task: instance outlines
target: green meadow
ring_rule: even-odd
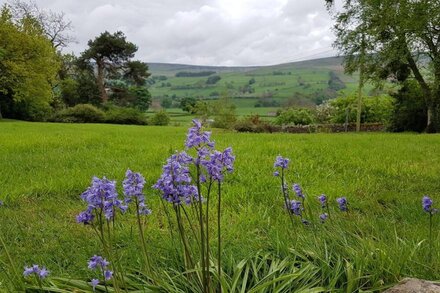
[[[357,88],[358,74],[350,75],[345,74],[342,65],[343,59],[339,57],[332,57],[319,59],[288,63],[269,66],[241,67],[200,66],[173,64],[150,63],[149,68],[152,74],[152,79],[163,76],[164,80],[158,80],[149,86],[149,90],[156,102],[153,108],[157,108],[164,97],[169,97],[175,99],[185,97],[196,97],[200,99],[216,99],[224,93],[228,93],[237,108],[237,114],[241,116],[255,114],[265,116],[284,105],[289,101],[300,107],[313,107],[317,101],[312,100],[323,93],[327,89],[331,71],[346,85],[343,91],[349,94],[354,92]],[[209,76],[176,76],[176,74],[184,72],[192,74],[211,71],[213,76],[217,76],[221,78],[216,84],[207,84],[206,82]],[[268,97],[278,102],[279,106],[258,108],[254,105],[263,97]],[[252,87],[252,92],[240,91],[245,86]],[[366,93],[373,88],[369,84],[366,88]]]
[[[220,149],[231,146],[236,156],[235,172],[227,177],[224,184],[223,229],[224,265],[226,271],[230,270],[241,260],[259,253],[270,253],[282,259],[288,257],[310,266],[310,278],[303,280],[308,284],[325,288],[329,291],[351,292],[360,290],[379,291],[395,283],[402,277],[413,276],[429,279],[440,279],[439,217],[434,217],[434,247],[430,250],[428,245],[429,217],[422,209],[421,198],[428,193],[436,203],[440,202],[439,176],[440,172],[440,135],[429,135],[377,133],[345,134],[247,134],[213,129],[213,138]],[[0,125],[0,199],[5,203],[0,208],[0,231],[19,270],[25,265],[36,263],[43,264],[56,276],[88,278],[87,260],[92,255],[100,253],[100,246],[91,229],[75,223],[75,215],[86,208],[79,195],[90,185],[92,176],[105,177],[121,182],[127,169],[142,173],[147,181],[147,201],[153,212],[147,219],[146,237],[155,267],[164,269],[182,266],[177,249],[179,240],[169,232],[165,204],[158,193],[151,188],[160,175],[162,166],[172,151],[182,149],[189,123],[182,120],[182,127],[125,126],[96,124],[67,124],[2,121]],[[298,220],[293,228],[284,210],[279,180],[272,175],[275,157],[280,154],[292,160],[287,177],[290,183],[300,183],[307,197],[306,218],[313,224],[305,228]],[[121,261],[128,268],[137,269],[140,259],[139,247],[133,239],[136,235],[134,218],[128,215],[116,228],[116,246],[121,252]],[[331,203],[329,220],[322,225],[319,220],[320,206],[315,197],[323,193],[327,195]],[[339,212],[335,200],[339,196],[347,196],[350,209],[348,213]],[[0,271],[0,290],[5,280],[4,271]],[[0,249],[0,263],[6,263],[6,257]]]

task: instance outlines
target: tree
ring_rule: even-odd
[[[180,107],[183,111],[188,112],[194,114],[195,112],[195,106],[197,102],[197,99],[193,97],[185,97],[180,100]]]
[[[112,34],[106,31],[94,39],[89,41],[88,44],[89,48],[81,54],[81,59],[87,62],[93,61],[97,71],[96,80],[101,96],[102,102],[108,102],[108,96],[105,85],[105,80],[107,76],[118,73],[119,70],[122,70],[128,66],[133,66],[133,64],[129,62],[137,50],[137,46],[132,43],[127,41],[125,36],[120,30]],[[137,64],[135,69],[138,69]]]
[[[335,30],[337,39],[335,45],[345,57],[345,68],[348,73],[352,73],[363,67],[363,71],[365,80],[377,81],[391,79],[401,84],[408,79],[414,79],[419,85],[425,101],[426,121],[426,131],[434,132],[439,130],[439,125],[433,122],[437,120],[440,98],[440,2],[436,0],[423,0],[419,1],[405,0],[344,0],[344,8],[335,14],[336,25]],[[333,1],[328,0],[327,3],[332,3]],[[365,49],[365,54],[360,53]]]
[[[36,20],[42,28],[43,32],[52,45],[56,49],[65,47],[75,39],[68,32],[72,30],[72,22],[66,19],[64,12],[54,12],[50,10],[44,10],[39,8],[37,4],[33,1],[11,0],[9,5],[13,19],[18,21],[25,18],[32,18]]]
[[[15,21],[8,6],[4,6],[1,10],[0,21],[0,49],[1,53],[0,64],[0,111],[8,117],[24,119],[44,119],[46,112],[51,109],[49,105],[53,98],[52,87],[51,85],[55,79],[60,66],[55,50],[50,42],[46,37],[42,28],[38,21],[30,16],[26,16],[19,20]]]

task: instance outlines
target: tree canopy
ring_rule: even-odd
[[[46,38],[44,31],[37,19],[31,16],[27,16],[18,20],[14,20],[8,6],[3,6],[0,17],[0,111],[16,118],[31,119],[41,114],[41,110],[48,107],[53,97],[51,85],[56,78],[60,63],[54,48],[50,40]]]
[[[408,79],[413,79],[419,84],[425,102],[427,115],[426,127],[427,131],[439,131],[438,123],[440,96],[440,2],[436,0],[413,1],[409,0],[345,0],[343,9],[334,14],[336,22],[334,27],[337,38],[334,46],[346,57],[345,67],[348,73],[352,73],[362,67],[366,78],[375,81],[388,79],[397,83],[401,83]],[[334,1],[325,1],[329,4]],[[364,49],[366,54],[361,54]]]

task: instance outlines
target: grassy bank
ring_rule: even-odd
[[[421,208],[421,197],[425,194],[431,195],[435,202],[440,202],[438,177],[440,173],[440,136],[407,134],[324,134],[302,135],[276,134],[240,134],[215,130],[213,136],[220,149],[231,145],[237,158],[234,173],[226,179],[224,199],[224,234],[225,266],[259,251],[273,252],[283,257],[293,253],[329,272],[317,283],[331,287],[334,281],[341,285],[341,279],[337,279],[339,272],[353,276],[343,284],[344,288],[377,288],[408,275],[439,280],[440,264],[438,238],[439,220],[435,220],[435,251],[431,260],[428,256],[428,217]],[[44,263],[54,275],[87,277],[87,258],[99,252],[99,246],[90,230],[75,223],[75,215],[85,207],[78,197],[89,184],[92,176],[104,176],[121,181],[127,168],[140,172],[146,177],[148,186],[152,185],[160,175],[162,165],[173,150],[182,149],[186,131],[184,127],[167,127],[30,123],[7,121],[0,125],[0,199],[6,203],[0,210],[0,230],[18,264]],[[298,221],[296,229],[290,227],[282,206],[279,183],[272,175],[274,158],[279,154],[291,158],[290,181],[300,183],[310,199],[312,209],[319,212],[319,204],[314,198],[321,193],[327,194],[333,203],[332,210],[333,220],[320,226],[317,212],[307,214],[309,219],[317,224],[318,229],[304,229]],[[180,261],[175,250],[177,240],[170,237],[159,196],[148,187],[148,202],[153,210],[148,227],[148,242],[157,267],[178,267]],[[139,257],[138,248],[132,241],[134,222],[128,221],[119,228],[117,245],[124,249],[123,260],[129,267],[136,268]],[[352,208],[349,214],[339,214],[333,201],[342,194],[347,197]]]

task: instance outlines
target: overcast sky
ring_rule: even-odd
[[[206,65],[267,65],[337,55],[331,46],[334,37],[331,31],[332,21],[325,8],[324,0],[118,0],[35,0],[41,8],[57,11],[64,11],[75,27],[73,33],[77,41],[69,47],[68,51],[80,52],[85,49],[88,40],[106,30],[112,32],[119,30],[123,31],[129,40],[138,45],[137,58],[147,62],[161,62]]]

